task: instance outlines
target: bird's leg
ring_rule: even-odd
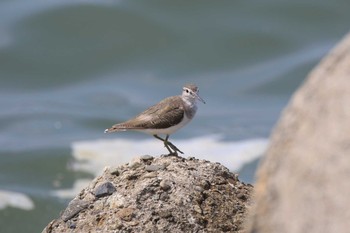
[[[168,142],[169,135],[167,135],[165,141],[167,141],[167,144],[176,152],[180,152],[181,154],[185,154],[180,150],[174,145],[169,141]]]
[[[169,135],[166,136],[166,139],[164,139],[160,137],[157,135],[152,135],[156,138],[162,141],[163,141],[164,145],[167,149],[169,151],[170,155],[174,155],[177,156],[177,152],[180,152],[182,154],[184,153],[181,151],[175,146],[170,142],[168,141]]]
[[[176,151],[173,151],[170,149],[166,140],[162,138],[157,135],[153,135],[154,137],[162,141],[163,141],[164,145],[167,149],[169,151],[169,155],[175,154],[176,155],[177,155]]]

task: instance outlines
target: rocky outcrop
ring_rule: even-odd
[[[59,218],[52,221],[42,232],[242,232],[242,223],[246,214],[249,203],[252,186],[244,184],[238,180],[238,175],[230,173],[228,169],[217,163],[191,158],[171,157],[161,157],[143,156],[130,163],[116,168],[106,168],[103,174],[95,179],[72,200]]]
[[[332,50],[310,74],[306,81],[293,97],[290,102],[273,133],[269,148],[257,173],[257,183],[255,187],[256,199],[256,205],[248,224],[250,228],[249,232],[260,233],[299,233],[304,232],[313,233],[332,232],[343,233],[350,231],[350,184],[349,180],[350,174],[350,34],[337,47]]]

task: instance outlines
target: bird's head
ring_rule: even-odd
[[[206,102],[199,96],[199,90],[197,86],[193,84],[188,84],[183,87],[182,96],[182,97],[187,99],[191,101],[191,102],[194,101],[198,100],[204,103]]]

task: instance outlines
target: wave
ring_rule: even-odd
[[[106,166],[116,166],[130,162],[132,158],[147,154],[154,156],[158,156],[167,152],[160,141],[153,139],[141,140],[117,139],[82,141],[77,141],[72,144],[73,156],[75,160],[72,165],[73,169],[77,171],[82,171],[90,173],[96,176],[101,174]],[[220,163],[224,165],[233,171],[238,172],[244,165],[253,161],[260,157],[267,148],[268,140],[264,138],[260,138],[237,141],[224,141],[218,136],[208,136],[182,140],[172,140],[172,143],[178,146],[185,153],[182,157],[194,157]],[[53,192],[53,195],[63,198],[73,197],[85,186],[91,181],[85,179],[83,180],[77,180],[71,189],[57,190]]]
[[[155,139],[139,140],[119,139],[102,140],[82,141],[72,143],[73,156],[76,160],[73,164],[73,168],[78,171],[83,171],[97,175],[101,173],[105,166],[117,166],[125,163],[130,162],[131,158],[147,154],[154,156],[160,155],[167,152],[160,141]],[[172,143],[178,146],[185,153],[182,157],[195,157],[199,159],[204,159],[221,163],[233,171],[238,171],[244,165],[254,160],[263,154],[267,146],[268,140],[263,138],[252,139],[232,142],[232,141],[222,141],[219,136],[207,136],[197,138],[182,140],[172,140]]]
[[[30,210],[34,209],[35,206],[33,201],[26,195],[22,193],[14,192],[12,191],[0,190],[0,210],[9,207],[11,207],[26,210]]]

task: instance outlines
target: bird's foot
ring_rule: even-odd
[[[174,145],[170,142],[169,141],[167,142],[168,144],[171,148],[172,150],[173,148],[173,150],[176,154],[177,156],[177,152],[178,152],[182,154],[185,154]]]
[[[173,155],[178,156],[177,152],[180,152],[178,153],[185,154],[173,144],[169,141],[168,142],[169,135],[167,135],[165,139],[162,138],[157,135],[152,135],[156,138],[162,141],[163,141],[164,145],[167,149],[169,151],[169,155]]]
[[[176,152],[169,152],[169,154],[164,154],[160,156],[165,157],[169,157],[170,156],[179,157],[178,153]]]
[[[179,150],[176,146],[175,146],[170,142],[166,141],[165,140],[164,145],[167,149],[169,152],[168,156],[178,156],[178,153],[176,152],[181,152],[179,153],[183,154],[183,152]]]

